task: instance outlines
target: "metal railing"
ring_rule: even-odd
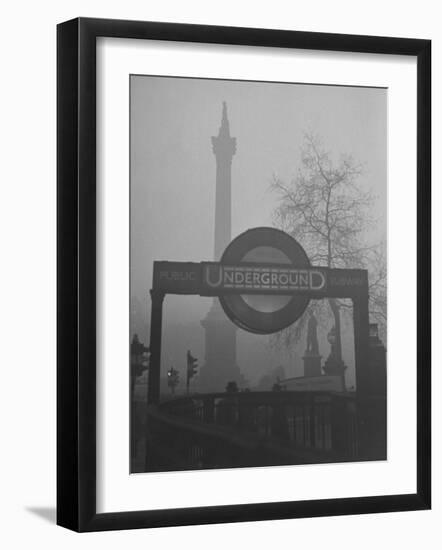
[[[349,461],[361,458],[359,446],[359,422],[355,395],[350,393],[310,392],[252,392],[197,394],[163,402],[158,406],[152,406],[147,409],[145,432],[146,439],[144,471],[159,471],[238,467]]]

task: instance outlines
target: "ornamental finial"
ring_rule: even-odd
[[[223,101],[222,108],[222,116],[221,125],[219,131],[219,136],[230,136],[230,130],[228,117],[227,112],[227,105],[225,101]]]

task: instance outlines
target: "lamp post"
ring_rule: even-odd
[[[327,340],[331,347],[330,354],[325,363],[323,370],[326,375],[337,375],[341,376],[342,380],[342,388],[345,392],[345,371],[347,368],[341,358],[338,357],[337,350],[337,333],[336,328],[334,325],[330,330],[327,335]]]
[[[336,359],[336,347],[335,349],[336,343],[336,330],[334,325],[330,330],[327,335],[327,340],[329,343],[331,347],[331,353],[330,355]]]

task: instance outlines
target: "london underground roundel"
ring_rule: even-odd
[[[269,269],[263,269],[261,276],[263,290],[268,282],[273,283],[272,288],[280,283],[282,289],[295,282],[287,279],[294,276],[292,269],[301,270],[310,268],[310,262],[306,253],[299,243],[283,231],[273,228],[261,227],[246,231],[233,240],[226,248],[221,259],[221,264],[226,266],[233,265],[237,266],[258,264],[262,266],[269,265]],[[258,294],[226,294],[219,297],[220,302],[225,313],[236,325],[248,331],[260,334],[270,334],[284,329],[301,317],[309,302],[309,297],[298,294],[267,294],[263,292]],[[259,278],[259,273],[252,275]]]

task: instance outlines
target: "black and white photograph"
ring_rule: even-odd
[[[130,270],[130,444],[130,473],[308,465],[387,460],[389,435],[387,431],[387,274],[387,213],[388,179],[387,124],[388,92],[387,88],[196,78],[134,74],[130,76]]]
[[[313,550],[434,549],[440,547],[442,431],[441,315],[442,225],[441,147],[442,41],[438,4],[433,0],[398,5],[378,0],[359,6],[352,0],[262,3],[232,0],[215,3],[201,0],[155,2],[84,0],[23,2],[4,5],[2,115],[4,142],[2,164],[2,373],[1,546],[7,550],[127,548],[232,550],[303,546]]]

